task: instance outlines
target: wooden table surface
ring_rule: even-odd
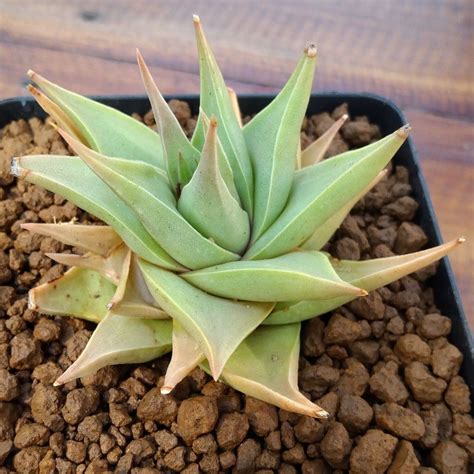
[[[474,328],[474,251],[474,125],[474,11],[472,0],[326,0],[242,0],[238,1],[200,0],[157,1],[142,0],[0,0],[0,99],[25,94],[26,71],[30,68],[71,89],[87,94],[144,93],[135,62],[135,48],[140,47],[163,93],[199,92],[198,71],[191,14],[199,14],[228,82],[239,92],[273,92],[280,88],[290,73],[300,52],[309,40],[318,44],[318,68],[314,90],[369,91],[389,97],[402,108],[414,129],[413,136],[419,152],[444,237],[466,236],[469,242],[450,256],[460,287],[466,312]]]

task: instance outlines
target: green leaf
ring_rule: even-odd
[[[192,286],[179,276],[140,260],[140,266],[150,291],[157,302],[172,318],[177,320],[184,328],[199,344],[210,364],[213,377],[217,380],[227,360],[243,339],[255,329],[265,318],[273,308],[273,303],[261,303],[237,302],[212,296]]]
[[[292,324],[292,325],[260,327],[244,340],[229,359],[222,373],[222,379],[233,388],[251,396],[277,406],[285,410],[314,417],[327,417],[328,413],[320,407],[314,404],[298,391],[298,371],[300,324]]]
[[[250,226],[248,216],[231,194],[221,174],[218,159],[216,130],[218,125],[215,120],[211,121],[199,164],[190,182],[183,188],[178,203],[178,209],[182,216],[204,236],[215,242],[220,246],[235,253],[240,253],[246,248],[250,235]]]
[[[311,237],[303,243],[300,247],[306,250],[319,250],[327,243],[349,213],[353,206],[382,179],[387,175],[387,170],[382,170],[369,184],[368,186],[355,196],[345,205],[341,209],[330,216],[326,221],[319,225]]]
[[[184,268],[173,260],[153,239],[143,226],[138,216],[84,163],[77,157],[52,155],[33,155],[13,159],[12,165],[12,174],[44,187],[67,198],[81,208],[102,220],[112,227],[132,250],[146,260],[169,269],[178,271]]]
[[[194,21],[200,66],[201,90],[200,94],[201,106],[207,116],[215,116],[222,126],[219,130],[219,138],[231,165],[235,182],[243,207],[251,218],[253,211],[253,177],[252,168],[242,130],[236,117],[225,83],[214,56],[206,40],[199,18],[195,14]]]
[[[254,216],[252,226],[252,236],[251,241],[255,242],[262,234],[275,220],[283,209],[288,198],[293,181],[297,152],[300,142],[300,131],[310,97],[316,61],[316,50],[315,46],[309,46],[286,85],[272,102],[255,116],[243,129],[244,135],[254,172],[255,187],[254,206]]]
[[[21,228],[38,234],[52,238],[67,245],[75,246],[102,256],[108,256],[110,252],[121,244],[122,240],[116,232],[110,226],[94,225],[85,225],[70,223],[60,223],[56,224],[40,223],[26,223],[21,225]]]
[[[226,154],[218,137],[217,138],[217,150],[219,166],[220,172],[225,183],[228,189],[237,202],[240,204],[240,198],[236,189],[234,182],[232,169]],[[202,109],[200,109],[200,115],[202,122],[202,128],[204,135],[207,135],[210,127],[210,119],[206,115]],[[203,150],[204,142],[200,149]]]
[[[124,259],[120,277],[116,291],[113,297],[107,307],[114,312],[129,317],[134,317],[152,319],[169,319],[169,317],[156,303],[149,291],[137,262],[137,258],[129,250]]]
[[[164,164],[161,140],[157,133],[135,119],[113,108],[76,94],[54,84],[33,71],[29,71],[28,74],[32,81],[39,85],[47,96],[63,113],[67,118],[66,122],[70,125],[65,129],[70,133],[71,127],[79,132],[75,136],[96,151],[110,156],[114,156],[130,160],[142,161],[164,169]],[[64,127],[64,120],[57,121]],[[38,101],[43,106],[45,102]],[[49,113],[51,109],[44,108]]]
[[[410,254],[385,258],[362,261],[352,261],[331,259],[334,269],[342,279],[369,292],[395,281],[432,263],[443,257],[454,248],[463,243],[465,239],[461,238],[433,248]],[[324,301],[306,301],[278,303],[270,316],[262,324],[287,324],[302,321],[328,312],[354,299],[346,296]]]
[[[161,180],[159,173],[151,174],[153,170],[143,163],[136,163],[109,157],[100,154],[86,147],[72,137],[60,131],[62,135],[73,149],[88,166],[122,199],[134,210],[147,230],[161,247],[181,264],[192,269],[200,268],[229,261],[236,260],[238,256],[220,247],[215,243],[201,235],[177,210],[173,194]]]
[[[169,179],[173,189],[178,190],[188,182],[196,168],[199,158],[199,152],[188,140],[180,124],[159,91],[142,56],[137,49],[137,59],[143,82],[149,98],[162,141]],[[187,170],[185,174],[183,176],[183,170]],[[180,163],[181,159],[184,163]]]
[[[323,159],[326,152],[340,129],[347,119],[349,115],[344,114],[328,129],[321,136],[302,151],[301,156],[301,168],[313,165],[319,163]]]
[[[38,286],[29,291],[29,308],[50,315],[72,316],[95,322],[101,321],[107,312],[106,307],[115,292],[115,286],[97,273],[91,270],[74,267],[69,270],[62,276],[50,282]]]
[[[172,346],[172,356],[165,375],[164,383],[161,389],[162,394],[169,394],[176,386],[180,382],[196,367],[206,358],[198,343],[190,335],[178,321],[174,319],[173,323]]]
[[[364,189],[387,164],[408,136],[409,126],[406,126],[372,145],[345,153],[330,159],[303,169],[296,172],[293,184],[288,201],[284,210],[273,224],[250,248],[243,258],[253,260],[273,257],[284,254],[298,246],[312,235],[316,229],[332,215],[337,212]]]
[[[274,259],[251,261],[241,261],[228,263],[192,272],[183,273],[182,277],[191,284],[209,293],[226,298],[253,301],[282,301],[308,299],[326,299],[344,295],[360,296],[366,292],[344,282],[333,269],[326,254],[318,252],[294,252]]]
[[[171,350],[171,339],[172,325],[171,321],[163,321],[125,317],[110,311],[103,320],[99,323],[88,342],[84,350],[76,361],[55,381],[54,385],[62,385],[78,378],[87,376],[108,365],[143,363],[157,358]]]
[[[45,255],[59,263],[69,266],[75,266],[81,268],[86,268],[95,271],[115,285],[119,283],[121,275],[123,264],[128,251],[127,247],[123,244],[114,249],[106,258],[100,255],[89,253],[82,255],[63,253],[46,253]]]

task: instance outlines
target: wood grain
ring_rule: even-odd
[[[300,52],[309,40],[318,44],[318,70],[314,90],[370,91],[389,97],[405,111],[414,128],[414,139],[420,154],[443,234],[447,238],[463,234],[474,240],[473,180],[474,176],[474,64],[474,11],[471,0],[347,0],[340,2],[328,0],[242,0],[236,3],[211,0],[149,1],[144,0],[0,0],[0,99],[25,94],[26,70],[31,68],[83,94],[143,93],[134,58],[136,47],[140,47],[164,93],[198,92],[198,74],[191,14],[199,13],[228,82],[239,92],[277,91],[289,75]],[[452,255],[451,260],[460,285],[466,311],[474,328],[474,305],[473,244],[469,243]]]

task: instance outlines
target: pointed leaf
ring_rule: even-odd
[[[286,85],[272,102],[255,116],[243,129],[244,135],[254,172],[255,185],[254,208],[254,215],[252,227],[252,242],[256,241],[262,234],[275,220],[283,209],[288,198],[293,180],[298,146],[299,146],[301,125],[305,115],[311,91],[316,61],[316,50],[315,46],[309,46]]]
[[[169,319],[169,316],[163,311],[158,306],[151,295],[145,282],[137,261],[129,250],[123,262],[120,278],[115,294],[108,305],[108,309],[118,314],[129,317],[134,317],[152,319]]]
[[[344,114],[325,132],[316,140],[307,147],[301,154],[301,168],[313,165],[319,162],[323,159],[326,152],[333,141],[337,133],[348,118],[348,114]]]
[[[201,106],[208,116],[215,116],[222,126],[219,130],[219,138],[231,165],[235,182],[243,207],[252,218],[253,208],[253,172],[242,131],[232,106],[225,83],[214,56],[206,40],[199,17],[194,15],[194,21],[200,66],[201,90],[200,96]]]
[[[54,385],[62,385],[78,378],[87,376],[108,365],[143,363],[157,358],[171,350],[171,337],[172,325],[171,321],[163,321],[125,317],[121,315],[109,312],[103,320],[99,323],[88,342],[84,350],[76,361],[55,381]]]
[[[95,271],[115,285],[119,283],[124,260],[129,249],[123,244],[114,249],[107,257],[90,253],[84,255],[80,255],[63,253],[46,253],[45,255],[59,263],[70,266],[75,266],[81,268],[86,268]]]
[[[217,125],[216,120],[211,120],[205,143],[198,166],[190,182],[183,188],[178,203],[178,209],[182,216],[204,236],[214,241],[222,247],[235,253],[239,253],[244,250],[248,242],[250,234],[250,226],[248,216],[231,194],[222,177],[218,161],[216,133]]]
[[[409,126],[405,126],[397,131],[374,144],[366,147],[348,152],[303,169],[296,172],[291,192],[284,210],[274,223],[247,252],[243,258],[254,260],[274,257],[287,252],[296,247],[309,238],[320,225],[332,215],[337,212],[366,187],[387,164],[408,136]]]
[[[196,168],[199,158],[199,151],[190,143],[177,119],[160,93],[143,58],[137,49],[137,59],[143,82],[149,98],[161,138],[165,157],[169,180],[174,190],[178,190],[187,183]],[[183,160],[188,171],[188,175],[184,176],[180,176],[180,169],[183,168],[183,164],[179,164],[180,160]],[[179,178],[187,178],[185,182]]]
[[[314,417],[327,417],[328,413],[320,407],[314,404],[298,391],[298,369],[300,324],[259,328],[244,340],[230,358],[226,365],[222,374],[222,379],[232,387],[246,394],[277,406],[285,410]]]
[[[115,292],[115,286],[97,273],[91,270],[74,267],[68,271],[62,276],[52,281],[38,286],[29,291],[29,307],[44,314],[53,315],[71,316],[95,322],[101,321],[107,312],[106,306]]]
[[[218,137],[217,138],[217,149],[219,165],[220,172],[228,189],[237,202],[240,204],[240,198],[236,189],[233,177],[233,172],[226,154]],[[202,123],[202,130],[205,137],[208,133],[210,126],[210,120],[202,109],[200,108],[199,116]],[[204,145],[204,141],[200,149],[202,150]]]
[[[432,263],[443,257],[454,248],[463,243],[465,239],[461,238],[433,248],[410,254],[379,259],[360,261],[333,260],[332,263],[336,272],[346,281],[369,292],[395,281]],[[305,320],[323,314],[351,301],[354,297],[341,297],[324,301],[306,301],[278,303],[270,316],[262,324],[287,324]]]
[[[90,225],[83,225],[71,223],[47,224],[49,223],[26,223],[21,225],[22,228],[35,233],[52,238],[67,245],[75,246],[92,252],[102,256],[107,256],[115,248],[122,243],[122,239],[118,235],[110,226]]]
[[[320,250],[325,245],[340,226],[354,205],[379,182],[387,175],[387,170],[382,170],[369,184],[368,186],[355,196],[345,205],[338,211],[331,216],[324,222],[320,224],[311,237],[303,243],[300,247],[306,250]]]
[[[33,155],[16,158],[12,161],[12,174],[27,180],[32,183],[40,185],[51,191],[59,194],[70,200],[81,208],[102,220],[112,227],[129,247],[141,257],[165,268],[177,270],[184,268],[173,260],[153,239],[143,226],[138,216],[84,163],[77,157],[52,155]]]
[[[62,135],[73,149],[88,166],[122,199],[136,212],[144,226],[169,255],[188,268],[194,269],[229,261],[236,260],[238,256],[220,247],[210,240],[201,235],[177,210],[174,197],[170,190],[161,183],[159,174],[151,175],[152,169],[147,169],[147,164],[129,162],[99,154],[86,147],[70,136],[60,131]]]
[[[273,303],[261,303],[237,302],[212,296],[192,286],[179,276],[140,260],[140,266],[150,291],[157,302],[172,318],[177,320],[194,339],[198,341],[210,364],[211,369],[214,379],[218,378],[227,360],[242,340],[256,328],[265,318],[273,308]]]
[[[163,386],[161,389],[161,394],[169,394],[176,386],[180,382],[196,367],[205,359],[204,353],[198,344],[177,320],[173,320],[172,348],[172,356],[166,372]]]
[[[161,140],[157,133],[135,119],[115,109],[67,90],[49,81],[33,71],[29,71],[28,74],[32,81],[39,85],[49,99],[57,105],[68,118],[68,132],[71,128],[71,123],[78,132],[75,136],[93,149],[104,154],[121,158],[146,162],[164,169],[164,164]],[[50,109],[44,109],[49,113]],[[62,125],[65,120],[61,120]]]
[[[327,299],[345,295],[360,296],[367,293],[357,288],[344,282],[333,269],[326,254],[318,252],[294,252],[283,256],[266,260],[233,262],[196,271],[182,274],[183,278],[193,285],[209,293],[219,296],[234,299],[253,301],[282,301],[308,299]]]

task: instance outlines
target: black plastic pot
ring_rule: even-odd
[[[448,259],[444,258],[439,266],[437,273],[430,281],[435,293],[436,304],[444,314],[452,319],[453,325],[451,339],[464,355],[464,361],[461,372],[470,387],[474,387],[474,346],[473,337],[464,313],[460,296]],[[382,97],[370,94],[323,93],[312,95],[307,114],[313,114],[331,110],[344,102],[348,103],[351,116],[367,115],[372,122],[379,125],[384,136],[406,123],[403,114],[394,104]],[[394,160],[395,164],[406,166],[410,172],[410,181],[413,188],[414,197],[420,205],[416,221],[428,235],[430,247],[442,243],[441,235],[426,183],[422,173],[412,137],[401,147]],[[28,119],[34,116],[44,117],[44,113],[31,98],[18,98],[0,101],[0,128],[13,120]],[[151,108],[146,97],[127,96],[95,97],[95,98],[124,112],[144,114]],[[272,95],[243,95],[238,98],[243,114],[252,114],[257,112],[270,102]],[[181,95],[170,97],[188,101],[194,113],[198,112],[199,98],[196,96]]]

